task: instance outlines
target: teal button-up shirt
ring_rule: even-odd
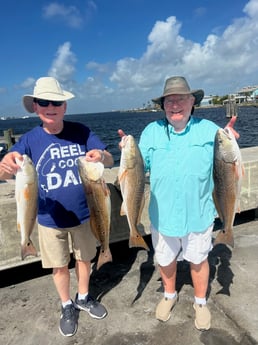
[[[217,213],[212,199],[213,181],[212,173],[213,169],[213,155],[215,134],[219,127],[214,123],[208,120],[191,117],[184,131],[179,133],[174,131],[173,127],[163,119],[150,123],[142,132],[139,144],[140,149],[145,162],[145,168],[150,174],[150,197],[149,212],[150,220],[154,227],[160,232],[165,235],[170,236],[182,237],[191,232],[202,232],[208,228],[212,223]]]

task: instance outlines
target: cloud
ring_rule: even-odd
[[[257,18],[258,14],[258,4],[257,0],[252,0],[248,2],[244,8],[243,12],[244,11],[248,16],[255,18]]]
[[[77,95],[79,100],[86,99],[86,103],[89,108],[93,107],[97,111],[106,111],[114,108],[121,109],[140,106],[162,93],[165,79],[173,75],[184,75],[192,88],[203,88],[206,94],[223,95],[236,92],[244,86],[257,84],[258,72],[258,38],[258,0],[250,0],[243,10],[243,16],[232,21],[221,34],[208,34],[204,41],[200,43],[195,42],[181,35],[182,23],[173,15],[162,21],[157,21],[154,25],[147,38],[145,51],[140,58],[129,56],[120,59],[114,64],[100,64],[94,60],[85,64],[86,68],[91,75],[77,88]],[[96,101],[101,98],[101,102]]]
[[[205,7],[199,7],[195,9],[194,12],[194,16],[198,18],[202,17],[206,14],[207,10]]]
[[[83,20],[78,9],[74,6],[64,6],[64,5],[53,2],[43,8],[43,17],[47,19],[58,18],[62,20],[64,22],[69,26],[76,29],[81,28],[83,23]]]
[[[113,68],[111,63],[102,64],[94,62],[95,61],[91,61],[86,64],[86,69],[90,70],[94,70],[92,71],[99,73],[103,75],[109,73],[112,68]]]
[[[71,46],[70,42],[66,42],[58,48],[56,55],[56,57],[52,63],[52,65],[48,73],[50,76],[54,77],[63,83],[73,79],[73,75],[75,71],[75,67],[76,59],[75,55],[71,50]]]
[[[243,10],[246,15],[233,21],[224,31],[221,35],[209,34],[206,38],[203,43],[196,43],[182,36],[180,32],[182,25],[174,16],[169,17],[164,21],[157,21],[153,27],[148,37],[148,44],[146,50],[139,60],[129,56],[116,62],[116,67],[109,79],[125,90],[130,90],[134,87],[137,93],[139,89],[150,95],[151,91],[162,90],[164,81],[168,76],[177,75],[184,75],[189,80],[192,87],[203,87],[209,92],[226,94],[229,92],[234,92],[246,82],[257,84],[258,61],[257,57],[258,49],[258,0],[250,0]]]
[[[74,93],[76,97],[71,103],[71,109],[73,113],[85,111],[89,112],[108,111],[114,109],[134,108],[148,102],[162,93],[165,79],[173,75],[184,75],[192,88],[203,88],[208,95],[212,94],[223,95],[236,92],[244,86],[258,84],[258,0],[250,0],[243,9],[243,16],[234,19],[220,34],[215,34],[213,29],[202,42],[196,42],[182,35],[181,30],[184,24],[174,16],[170,16],[164,20],[156,21],[146,38],[146,49],[138,59],[134,56],[127,56],[114,62],[80,61],[80,64],[85,66],[85,70],[80,70],[79,80],[76,81],[76,69],[77,57],[73,51],[70,42],[66,42],[59,46],[50,68],[48,74],[57,78],[66,88]],[[58,15],[68,21],[69,13],[76,17],[77,10],[72,6],[66,7],[53,3],[48,8],[48,19]],[[94,13],[97,9],[95,2],[91,1],[86,4],[86,13]],[[23,83],[34,83],[34,78],[28,79]],[[199,9],[199,15],[203,15],[204,9]]]
[[[24,80],[20,86],[22,88],[26,88],[24,89],[31,88],[33,85],[34,87],[35,81],[35,79],[31,77],[28,77],[25,81]]]

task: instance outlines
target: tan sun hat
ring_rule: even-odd
[[[176,76],[174,77],[168,78],[165,83],[164,92],[163,90],[163,95],[157,98],[151,100],[155,103],[158,104],[162,107],[163,107],[163,101],[165,96],[176,94],[192,94],[195,98],[194,106],[195,105],[201,104],[200,103],[204,96],[204,91],[201,89],[195,90],[191,90],[185,78],[180,76]]]
[[[72,93],[71,93],[62,89],[59,83],[55,78],[51,77],[42,77],[37,80],[35,85],[33,94],[31,95],[24,95],[23,98],[23,104],[25,108],[28,112],[33,113],[34,111],[33,103],[33,99],[36,98],[55,101],[65,101],[75,97]]]

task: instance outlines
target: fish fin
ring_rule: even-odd
[[[140,207],[140,211],[139,212],[137,221],[137,225],[140,224],[141,220],[141,216],[144,208],[145,200],[144,196],[143,196]]]
[[[96,222],[95,220],[97,216],[94,208],[90,208],[90,224],[91,230],[96,239],[100,242],[101,242],[101,238],[98,230],[98,225],[97,227]]]
[[[126,213],[124,207],[124,202],[122,202],[120,212],[120,216],[122,216],[126,215]]]
[[[224,230],[220,230],[214,242],[214,246],[221,243],[227,245],[231,246],[233,249],[234,245],[234,240],[232,227],[231,229],[226,231]]]
[[[234,164],[233,171],[234,169],[234,174],[237,180],[239,180],[241,176],[239,169],[239,164],[240,163],[236,162]]]
[[[125,170],[121,173],[123,174],[120,174],[118,178],[119,184],[121,184],[121,181],[127,177],[125,176],[129,173],[127,172],[129,171]]]
[[[99,268],[103,265],[108,262],[112,262],[112,255],[110,249],[110,248],[105,249],[107,250],[102,250],[101,248],[100,253],[98,259],[97,266],[97,270],[99,270]]]
[[[31,199],[31,193],[30,189],[28,185],[26,185],[23,190],[23,196],[24,200],[28,201],[29,200]]]
[[[223,218],[222,213],[220,209],[219,204],[216,198],[216,196],[214,192],[214,190],[212,194],[213,198],[213,199],[215,206],[216,209],[219,217],[221,221],[222,222],[223,222]]]
[[[105,197],[110,196],[111,192],[110,194],[110,190],[104,179],[101,181],[101,182]]]
[[[243,177],[245,174],[245,169],[243,163],[241,166],[242,174]]]
[[[31,240],[29,240],[29,241],[21,246],[21,257],[23,261],[27,256],[35,256],[36,258],[37,254],[37,251],[33,244]]]
[[[141,247],[147,250],[148,252],[149,250],[149,248],[142,236],[139,233],[135,235],[130,235],[129,242],[129,248],[136,247]]]
[[[235,213],[240,213],[241,211],[241,207],[240,198],[238,198],[236,202],[235,209]]]

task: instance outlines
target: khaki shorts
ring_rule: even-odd
[[[90,261],[95,257],[97,241],[91,230],[89,221],[86,222],[75,227],[61,229],[49,228],[38,224],[39,244],[43,269],[44,268],[64,267],[68,265],[70,261],[70,249],[73,253],[75,260]]]
[[[163,235],[159,232],[151,225],[151,229],[152,241],[155,252],[155,256],[157,261],[160,266],[167,266],[173,261],[177,258],[178,261],[184,259],[194,264],[199,264],[207,258],[209,253],[212,248],[212,234],[214,223],[203,232],[199,233],[190,233],[182,238],[176,237],[171,237]]]

